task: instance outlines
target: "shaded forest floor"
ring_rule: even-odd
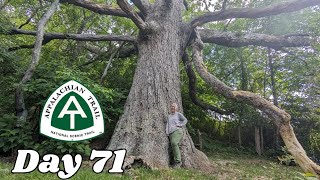
[[[89,180],[98,179],[153,179],[198,179],[196,180],[205,179],[261,179],[259,180],[268,179],[304,179],[301,170],[298,166],[286,166],[278,164],[275,160],[257,156],[247,150],[232,147],[216,143],[214,144],[205,144],[205,151],[209,158],[215,166],[214,172],[201,172],[196,170],[178,169],[156,170],[151,170],[143,168],[137,168],[125,172],[124,175],[119,175],[109,174],[105,172],[104,173],[96,174],[92,171],[90,166],[83,165],[77,174],[70,179],[91,179]],[[31,179],[58,179],[56,174],[42,174],[38,172],[34,172],[26,174],[11,174],[11,170],[13,167],[13,163],[0,162],[0,176],[2,180],[24,179],[22,180]]]

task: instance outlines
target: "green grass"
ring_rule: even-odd
[[[96,174],[92,171],[91,166],[83,165],[76,175],[73,176],[72,179],[90,180],[101,179],[139,179],[143,180],[165,179],[169,180],[173,179],[182,180],[196,179],[194,180],[227,179],[277,179],[281,180],[286,179],[290,180],[293,179],[304,179],[300,173],[302,173],[301,169],[298,166],[292,167],[281,165],[275,161],[264,157],[260,157],[256,155],[251,151],[243,148],[236,148],[217,142],[206,142],[205,151],[209,158],[215,166],[214,172],[201,172],[197,170],[177,169],[172,169],[152,170],[140,167],[133,170],[126,171],[123,175],[119,174],[111,174],[104,172]],[[22,180],[35,179],[44,180],[58,179],[57,175],[49,173],[43,174],[37,171],[26,174],[12,174],[11,171],[13,164],[9,163],[0,162],[0,180]]]
[[[106,171],[99,174],[95,174],[90,167],[82,167],[72,179],[88,179],[92,180],[97,179],[138,179],[144,180],[145,179],[195,179],[199,180],[206,179],[294,179],[299,176],[300,169],[297,167],[289,167],[277,164],[277,163],[264,158],[246,155],[240,156],[230,156],[226,157],[217,155],[215,156],[209,156],[209,158],[214,163],[215,167],[214,172],[202,172],[195,170],[179,169],[151,170],[143,168],[138,168],[127,172],[123,175],[118,174],[108,174]],[[47,179],[58,179],[57,175],[49,173],[43,174],[36,171],[31,173],[23,174],[12,174],[11,171],[13,164],[9,163],[2,163],[0,165],[0,179],[4,180],[8,180]]]
[[[89,167],[85,167],[80,169],[77,174],[72,177],[72,179],[86,180],[86,179],[90,180],[111,179],[119,179],[123,180],[138,179],[144,180],[145,179],[186,179],[217,179],[216,177],[199,171],[194,170],[178,169],[154,170],[147,169],[143,168],[139,168],[134,170],[129,171],[122,175],[120,174],[108,174],[107,172],[103,172],[99,174],[95,174]],[[37,171],[31,173],[21,174],[13,174],[10,172],[14,164],[4,163],[0,163],[0,180],[22,180],[35,179],[44,180],[42,179],[49,180],[58,179],[57,175],[49,173],[43,174]]]
[[[299,172],[302,173],[301,169],[297,166],[287,166],[281,165],[274,161],[269,160],[265,158],[259,157],[253,155],[251,156],[249,155],[237,156],[234,155],[227,158],[215,158],[209,157],[213,162],[216,166],[217,170],[215,171],[220,172],[220,177],[227,177],[219,179],[280,179],[287,179],[289,180],[297,178],[299,176]]]

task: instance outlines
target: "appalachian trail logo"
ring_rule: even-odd
[[[97,100],[93,94],[85,87],[79,83],[75,81],[71,80],[58,88],[54,91],[48,99],[45,105],[41,115],[40,129],[40,133],[47,136],[58,140],[69,141],[80,141],[93,138],[100,135],[104,133],[104,123],[102,111],[100,106]]]

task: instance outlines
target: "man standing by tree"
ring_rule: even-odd
[[[183,132],[182,127],[186,125],[187,121],[187,119],[179,112],[177,112],[178,107],[177,103],[172,103],[171,106],[171,114],[169,114],[167,123],[166,128],[166,134],[169,135],[171,146],[173,152],[174,160],[174,168],[179,168],[181,165],[181,156],[179,146],[179,144],[183,136]]]

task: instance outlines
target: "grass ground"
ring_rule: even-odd
[[[164,179],[168,180],[175,179],[180,180],[194,179],[198,180],[223,179],[261,179],[259,180],[268,179],[289,179],[287,180],[296,179],[304,179],[300,173],[302,172],[298,166],[286,166],[278,164],[277,162],[266,158],[257,156],[249,152],[226,146],[221,146],[216,144],[214,145],[210,145],[206,147],[206,154],[215,166],[214,172],[202,172],[195,170],[178,169],[156,170],[151,170],[143,168],[138,168],[128,171],[122,175],[109,174],[105,172],[96,175],[91,169],[91,167],[82,167],[72,179],[86,180],[105,179],[139,179],[143,180],[148,179]],[[46,174],[42,174],[36,171],[28,174],[11,174],[11,170],[13,167],[13,163],[8,163],[0,162],[0,180],[23,180],[34,179],[45,180],[58,179],[57,175],[48,173]]]
[[[106,173],[95,174],[89,167],[84,167],[71,179],[88,179],[92,180],[97,179],[150,179],[195,179],[199,180],[204,179],[299,179],[301,170],[297,167],[291,167],[280,165],[275,162],[265,159],[253,156],[236,156],[222,157],[218,158],[209,156],[210,160],[212,160],[216,167],[215,172],[202,172],[194,170],[179,169],[157,170],[151,170],[143,168],[138,168],[122,175],[114,175]],[[0,179],[5,180],[12,180],[43,179],[47,180],[54,179],[58,179],[56,175],[48,173],[46,174],[42,174],[38,172],[34,172],[26,174],[11,174],[11,170],[14,165],[11,163],[0,163]]]

